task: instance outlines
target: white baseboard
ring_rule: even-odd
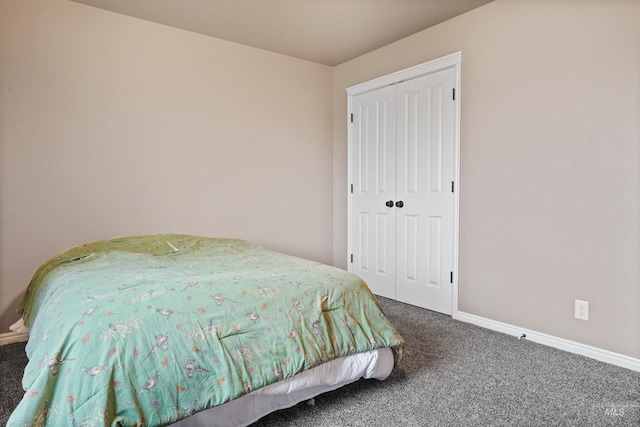
[[[6,333],[0,334],[0,346],[14,343],[19,342],[23,342],[28,341],[29,334],[25,333],[8,332],[10,333]]]
[[[572,341],[519,327],[485,318],[464,312],[458,311],[456,317],[457,320],[472,324],[514,336],[519,337],[526,334],[526,339],[531,341],[577,354],[597,360],[640,372],[640,359],[634,358]]]

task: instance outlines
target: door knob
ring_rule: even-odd
[[[393,201],[387,201],[386,204],[387,207],[393,207],[394,203]]]
[[[401,208],[405,205],[404,204],[403,201],[397,201],[395,205],[396,207]]]

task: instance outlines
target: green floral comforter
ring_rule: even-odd
[[[400,358],[404,342],[382,312],[364,282],[343,270],[274,252],[241,240],[208,238],[171,234],[110,239],[73,248],[42,265],[35,273],[19,308],[31,333],[26,352],[30,360],[24,372],[23,384],[26,394],[8,422],[10,426],[37,425],[66,426],[165,425],[217,405],[340,356],[390,346]]]

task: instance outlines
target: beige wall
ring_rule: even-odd
[[[346,190],[347,186],[346,87],[457,51],[462,51],[461,167],[459,306],[461,311],[633,357],[640,358],[640,154],[640,1],[571,1],[498,0],[476,10],[334,68],[334,263],[346,268]],[[585,322],[573,318],[574,299],[590,301],[590,320]]]
[[[93,240],[129,234],[172,232],[240,238],[289,253],[329,263],[332,259],[331,68],[317,64],[259,50],[61,0],[0,0],[0,333],[16,320],[15,305],[33,270],[46,259],[71,246]]]
[[[461,311],[640,358],[640,153],[640,2],[595,0],[571,1],[500,0],[332,69],[331,68],[59,0],[0,0],[0,332],[16,319],[15,305],[28,277],[42,260],[74,244],[117,235],[168,232],[240,237],[290,253],[327,262],[346,267],[346,87],[462,49],[463,53],[460,280]],[[574,299],[591,301],[591,318],[587,323],[573,319]]]

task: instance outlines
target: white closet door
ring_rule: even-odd
[[[351,165],[352,169],[352,198],[351,219],[353,250],[353,258],[350,271],[361,277],[375,294],[394,299],[396,298],[395,283],[395,255],[396,209],[394,205],[387,206],[387,202],[395,203],[396,183],[396,90],[395,86],[388,86],[377,90],[363,94],[353,98],[351,111],[354,116],[352,131]]]
[[[396,299],[451,315],[453,287],[451,283],[451,275],[453,270],[454,206],[455,201],[451,186],[454,180],[455,118],[455,102],[452,97],[455,81],[455,70],[449,69],[397,84],[397,200],[404,205],[396,210],[397,225],[396,232]]]

